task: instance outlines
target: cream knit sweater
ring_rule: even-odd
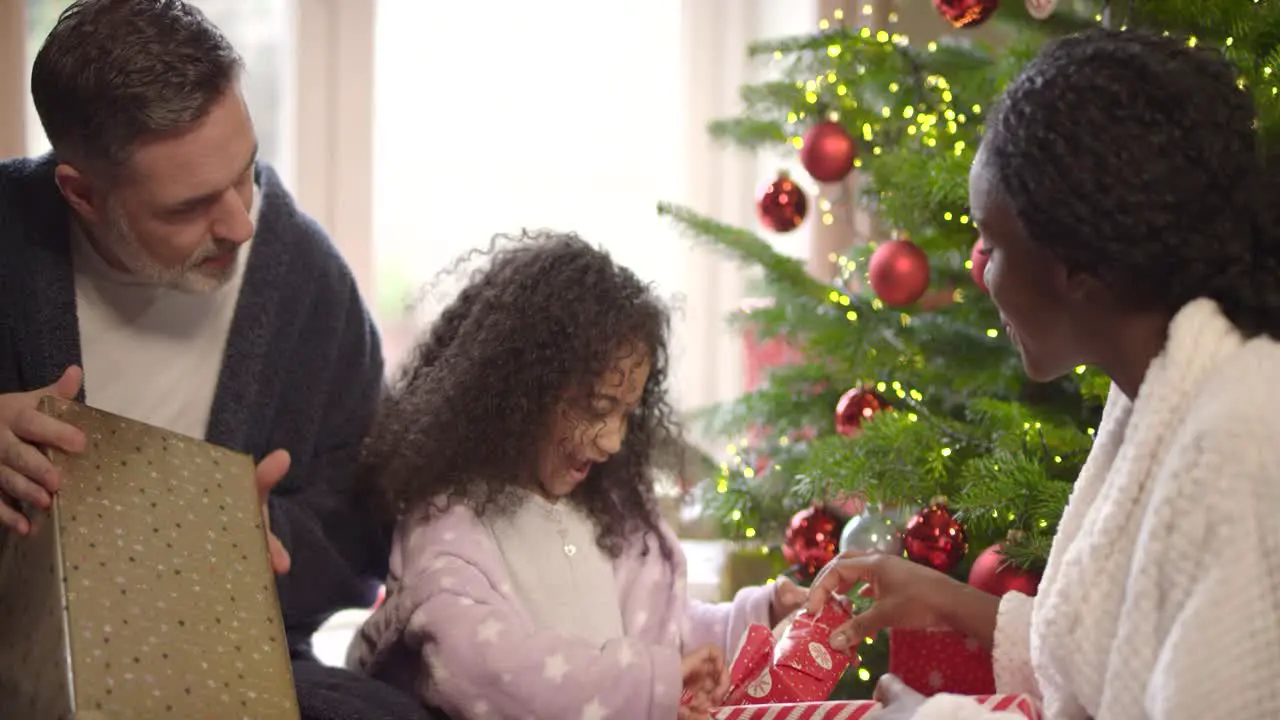
[[[1060,525],[1037,599],[1011,593],[1001,601],[993,658],[1000,692],[1026,692],[1042,697],[1046,720],[1176,720],[1280,718],[1280,344],[1266,338],[1244,339],[1212,300],[1190,302],[1173,319],[1166,348],[1150,367],[1135,402],[1113,387],[1090,455],[1078,479]],[[926,701],[915,720],[994,718],[971,702],[950,695]]]

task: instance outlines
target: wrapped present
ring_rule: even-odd
[[[829,643],[829,633],[852,617],[847,602],[842,598],[834,598],[816,615],[806,612],[798,613],[776,644],[773,632],[761,625],[750,626],[730,668],[731,689],[722,703],[726,706],[771,703],[792,703],[827,699],[843,672],[854,662],[850,654],[832,649]]]
[[[967,695],[989,695],[995,692],[992,657],[977,641],[960,633],[944,629],[913,630],[891,629],[890,633],[889,660],[889,672],[897,676],[908,686],[926,696],[942,692]]]
[[[711,715],[716,720],[811,720],[860,720],[873,718],[873,713],[882,707],[879,703],[872,701],[835,701],[769,705],[760,705],[720,708]],[[1017,712],[1029,720],[1041,720],[1042,714],[1038,706],[1032,698],[1022,695],[993,695],[972,698],[985,709],[994,712]]]
[[[756,390],[764,383],[766,375],[771,369],[803,361],[803,354],[783,337],[760,338],[753,329],[748,328],[744,335],[745,372],[744,377],[747,392]]]
[[[0,534],[0,717],[47,720],[153,718],[297,720],[299,713],[251,457],[70,402],[46,397],[40,409],[83,430],[89,442],[80,454],[49,453],[63,480],[50,510],[24,508],[32,522],[28,537]]]

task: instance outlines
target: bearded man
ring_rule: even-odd
[[[35,58],[31,79],[33,102],[54,151],[43,157],[0,162],[0,532],[24,534],[31,528],[17,501],[48,507],[61,479],[38,448],[54,446],[76,453],[86,444],[82,431],[35,412],[37,397],[48,392],[249,454],[258,462],[258,483],[272,534],[269,541],[304,717],[419,717],[425,711],[386,688],[318,664],[310,652],[310,636],[337,609],[370,605],[387,569],[387,534],[364,509],[354,475],[359,448],[385,384],[379,338],[348,268],[323,230],[298,209],[274,172],[258,159],[256,134],[240,86],[242,59],[224,36],[198,9],[180,0],[79,0],[65,11]]]

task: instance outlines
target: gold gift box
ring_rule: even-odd
[[[298,720],[299,711],[254,478],[254,465],[248,456],[69,401],[45,397],[40,410],[82,429],[89,441],[83,454],[48,453],[62,474],[62,486],[49,512],[27,509],[33,531],[26,537],[0,530],[0,717],[27,720],[142,720],[166,718],[224,720]]]

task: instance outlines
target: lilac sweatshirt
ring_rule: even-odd
[[[708,644],[720,646],[728,659],[751,623],[768,624],[772,587],[743,588],[730,603],[706,604],[686,598],[686,563],[673,532],[663,524],[662,529],[675,551],[675,563],[669,566],[654,541],[646,557],[638,539],[613,564],[625,635],[600,645],[537,627],[520,599],[513,593],[504,562],[489,530],[468,508],[457,505],[427,524],[419,515],[401,522],[393,541],[386,601],[363,625],[348,653],[348,666],[416,694],[456,718],[523,718],[604,720],[675,720],[682,690],[681,663],[683,654]]]

